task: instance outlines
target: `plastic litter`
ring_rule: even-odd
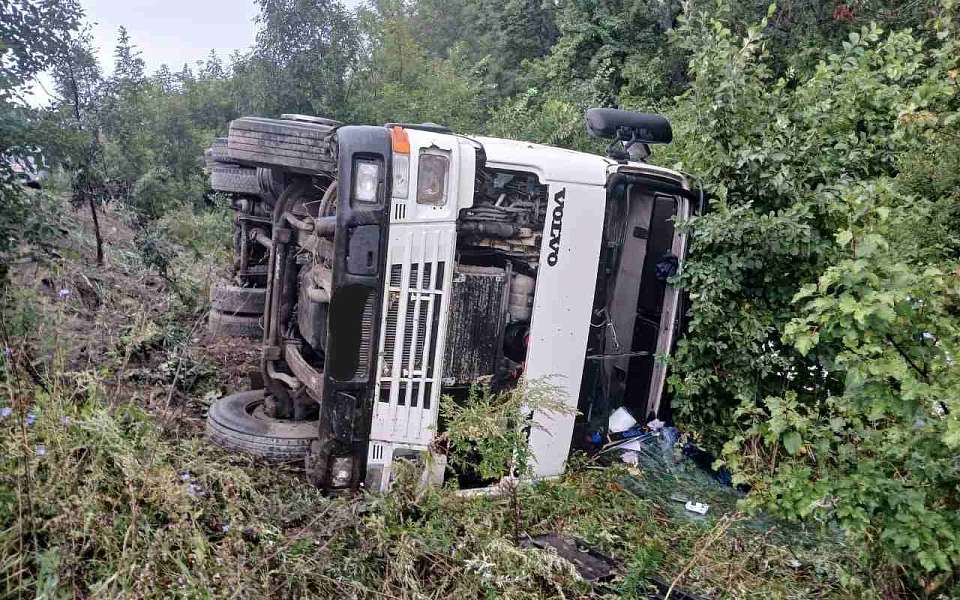
[[[628,450],[639,451],[644,449],[646,443],[654,438],[655,434],[647,432],[635,436],[627,437],[616,440],[609,443],[604,446],[600,453],[602,454],[614,450]]]
[[[709,509],[709,505],[699,502],[687,501],[685,504],[685,509],[692,512],[702,515],[706,515]]]
[[[636,467],[639,463],[639,456],[637,452],[632,450],[624,451],[621,456],[621,460],[625,463]]]
[[[672,458],[674,453],[673,451],[674,447],[679,439],[680,434],[676,427],[664,427],[658,431],[661,451],[665,458]]]
[[[620,450],[631,451],[635,453],[642,449],[644,442],[640,439],[633,439],[628,441],[623,444],[616,447],[616,449]]]
[[[627,431],[636,425],[637,421],[626,408],[620,407],[611,414],[608,421],[608,428],[611,433],[619,433]]]
[[[614,441],[640,436],[649,433],[642,428],[638,427],[632,427],[632,428],[619,432],[611,432],[608,438]]]

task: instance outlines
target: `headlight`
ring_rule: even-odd
[[[378,201],[378,194],[380,178],[380,163],[370,160],[357,160],[354,165],[354,174],[353,199],[355,203],[368,204],[376,204]]]
[[[392,196],[395,198],[407,199],[409,184],[409,155],[394,153],[393,158],[393,175]]]
[[[447,156],[431,153],[420,153],[419,162],[417,188],[417,203],[438,206],[444,205],[446,201],[446,184],[449,162]]]

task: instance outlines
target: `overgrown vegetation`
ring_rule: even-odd
[[[110,74],[98,63],[77,1],[0,1],[0,152],[8,157],[42,153],[77,208],[129,216],[136,251],[104,229],[106,266],[89,299],[116,283],[111,272],[156,274],[171,299],[161,309],[170,324],[196,320],[211,266],[199,258],[227,250],[229,225],[205,187],[199,154],[240,114],[316,113],[350,122],[437,121],[468,133],[485,133],[598,151],[583,129],[582,110],[596,105],[665,112],[675,125],[675,144],[655,151],[654,160],[695,174],[711,197],[711,212],[691,220],[691,257],[677,280],[692,296],[691,326],[670,367],[677,424],[717,454],[752,491],[739,506],[842,532],[844,570],[829,562],[803,574],[753,562],[730,531],[715,542],[741,583],[719,576],[719,560],[688,575],[706,591],[778,596],[950,594],[960,572],[960,399],[956,358],[960,320],[960,56],[957,7],[952,0],[766,3],[741,0],[695,3],[655,0],[481,1],[375,0],[352,12],[333,0],[260,0],[259,34],[250,53],[147,74],[134,42],[121,30]],[[189,435],[171,436],[162,403],[137,403],[133,389],[111,384],[112,368],[101,365],[66,377],[54,363],[57,339],[44,336],[34,348],[6,342],[4,406],[20,412],[4,421],[0,561],[8,588],[24,596],[63,585],[83,593],[159,595],[165,590],[262,590],[273,594],[432,595],[573,595],[586,592],[558,564],[533,559],[510,545],[517,517],[496,503],[402,488],[360,517],[349,503],[327,501],[210,451]],[[615,474],[581,469],[524,497],[523,531],[565,528],[638,565],[632,571],[678,573],[704,530],[657,532],[667,524],[647,501],[616,491]],[[89,236],[81,250],[68,253],[60,242],[64,207],[53,197],[23,191],[0,160],[0,260],[8,327],[50,303],[8,285],[13,260],[53,260],[58,267],[92,259]],[[113,350],[116,360],[153,353],[159,330],[142,323],[125,329],[130,342]],[[22,97],[32,77],[49,68],[57,85],[49,107],[28,107]],[[178,360],[191,326],[182,323],[169,360]],[[90,299],[89,318],[103,318],[105,310]],[[181,385],[177,394],[204,396]],[[204,494],[188,496],[191,481]]]
[[[664,473],[601,465],[578,458],[563,479],[534,486],[511,486],[503,497],[460,497],[450,491],[422,487],[417,469],[402,470],[390,495],[331,499],[306,486],[299,467],[279,468],[217,449],[202,438],[202,414],[212,400],[245,384],[225,377],[236,359],[197,339],[197,311],[175,291],[200,285],[229,236],[199,238],[207,244],[196,253],[181,244],[172,225],[156,231],[175,257],[166,282],[142,256],[134,218],[108,206],[102,216],[105,230],[113,232],[104,268],[93,265],[95,244],[88,212],[65,213],[66,201],[50,199],[51,214],[61,214],[58,231],[44,260],[16,265],[0,311],[4,350],[0,360],[0,571],[4,596],[189,598],[241,595],[271,597],[434,597],[451,594],[512,598],[600,595],[643,598],[653,575],[708,594],[847,597],[872,591],[869,572],[847,563],[851,550],[835,540],[819,540],[811,533],[785,539],[741,519],[733,490],[693,479],[704,474],[678,463]],[[472,403],[450,412],[452,456],[469,457],[479,441],[485,475],[523,473],[511,449],[522,448],[520,427],[532,425],[525,406],[556,407],[548,386],[535,385],[533,393],[477,394]],[[623,575],[595,589],[581,580],[568,564],[547,551],[517,548],[516,532],[526,535],[555,531],[582,538],[623,563]],[[690,520],[670,497],[677,493],[708,495],[714,514]],[[185,231],[202,229],[205,219],[183,212],[174,220]]]
[[[955,365],[958,267],[956,178],[931,165],[930,156],[956,157],[960,119],[955,14],[944,8],[928,36],[865,25],[807,71],[778,72],[765,43],[766,20],[737,38],[722,20],[690,21],[685,27],[711,31],[710,46],[693,55],[691,88],[677,101],[678,121],[684,128],[674,154],[686,169],[702,175],[716,198],[714,213],[694,221],[693,257],[681,279],[694,296],[693,321],[674,363],[675,406],[689,425],[715,447],[723,443],[723,460],[754,490],[747,502],[793,518],[819,518],[834,522],[863,542],[864,554],[897,590],[899,578],[932,592],[953,579],[960,561],[957,531],[958,440]]]

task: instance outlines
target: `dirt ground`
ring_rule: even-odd
[[[9,293],[19,297],[8,305],[20,305],[26,314],[3,314],[4,321],[36,320],[33,334],[18,336],[13,323],[5,323],[10,338],[6,343],[40,371],[46,365],[58,364],[66,375],[97,372],[109,398],[135,401],[156,414],[175,414],[184,426],[200,430],[208,403],[222,395],[248,388],[250,372],[257,368],[258,347],[240,338],[220,338],[209,334],[206,323],[208,289],[215,281],[229,278],[229,260],[201,257],[186,265],[176,265],[183,272],[165,277],[146,264],[139,247],[143,243],[130,216],[111,204],[101,207],[98,214],[104,243],[105,263],[97,266],[93,222],[87,208],[76,210],[63,200],[54,200],[58,233],[41,248],[25,245],[9,271],[12,283]],[[188,295],[176,279],[181,276],[195,279]],[[173,245],[175,255],[190,255]]]

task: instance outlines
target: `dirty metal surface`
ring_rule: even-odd
[[[525,548],[536,547],[541,549],[552,548],[559,556],[572,563],[581,577],[586,581],[592,583],[602,583],[610,579],[619,572],[621,564],[616,560],[603,554],[582,540],[552,533],[527,538],[521,541],[521,546]],[[670,583],[659,577],[653,577],[648,580],[651,585],[650,593],[647,600],[664,600],[668,591],[670,600],[707,600],[676,587],[671,588]]]
[[[502,342],[506,296],[508,283],[506,270],[494,267],[459,266],[454,279],[452,297],[450,305],[443,373],[445,379],[453,380],[458,384],[468,384],[482,377],[494,374]]]
[[[551,533],[533,537],[529,537],[521,541],[521,546],[525,547],[550,548],[554,549],[558,555],[572,563],[585,581],[596,582],[604,580],[614,575],[618,566],[615,560],[597,551],[581,540]]]

